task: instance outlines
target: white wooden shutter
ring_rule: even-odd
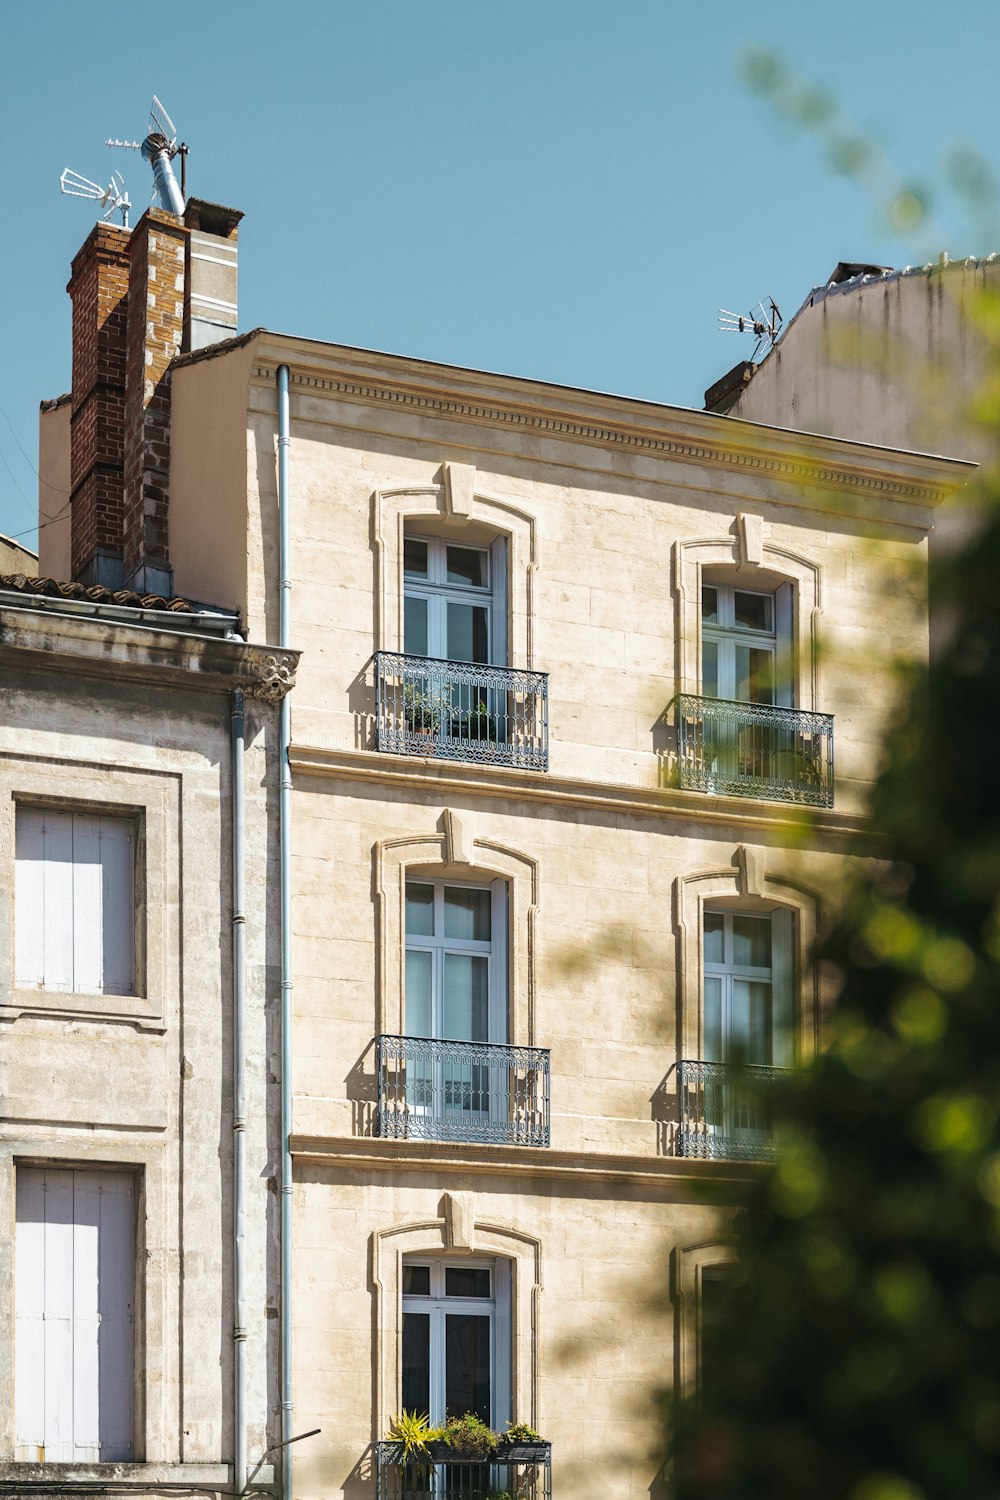
[[[512,1293],[511,1262],[505,1258],[496,1258],[494,1266],[493,1371],[493,1426],[502,1431],[511,1420],[512,1394]],[[519,1413],[519,1420],[524,1421],[527,1414]]]
[[[791,585],[785,584],[778,587],[775,593],[776,666],[775,701],[778,706],[794,707],[794,675],[793,594]]]
[[[132,1458],[134,1346],[134,1181],[130,1173],[21,1168],[17,1169],[15,1266],[16,1338],[15,1369],[15,1458],[24,1461],[65,1462],[120,1462]]]
[[[16,809],[15,940],[16,983],[60,992],[132,994],[135,988],[134,915],[134,826],[131,819],[23,806]]]
[[[506,880],[499,879],[491,883],[491,939],[489,1041],[495,1043],[506,1044],[509,1039],[508,938],[508,888]]]
[[[794,912],[786,908],[778,908],[772,914],[772,1060],[775,1067],[792,1067],[795,1057],[795,1013],[794,978],[796,971],[794,942],[795,938]]]
[[[498,538],[490,547],[491,565],[492,619],[490,663],[501,666],[509,666],[508,649],[508,563],[507,542],[505,538]]]

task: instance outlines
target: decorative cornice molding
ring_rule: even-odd
[[[530,410],[520,405],[452,397],[436,392],[408,388],[391,382],[327,376],[291,370],[292,390],[328,394],[361,403],[406,408],[444,417],[564,437],[589,444],[655,454],[692,463],[720,465],[733,470],[755,473],[795,484],[861,491],[911,503],[936,505],[960,482],[960,478],[930,483],[894,478],[850,466],[763,451],[768,429],[755,433],[753,447],[737,423],[727,432],[720,428],[718,444],[708,444],[692,438],[671,438],[638,428],[604,422],[589,422],[550,410]],[[254,365],[254,377],[273,386],[275,363],[261,362]],[[806,436],[781,433],[807,451],[817,440]],[[835,440],[823,439],[824,447],[832,446]]]
[[[781,804],[688,791],[608,784],[554,774],[390,754],[385,752],[292,744],[289,757],[292,770],[300,775],[384,783],[388,791],[399,788],[416,789],[447,802],[449,793],[522,803],[538,802],[674,820],[730,829],[737,838],[741,831],[787,835],[800,845],[803,835],[803,811]],[[808,825],[814,835],[808,846],[851,845],[851,851],[878,858],[879,847],[863,817],[818,808],[809,810]]]
[[[709,1179],[714,1185],[732,1184],[737,1189],[752,1181],[761,1169],[757,1164],[664,1157],[624,1155],[447,1142],[408,1141],[301,1135],[293,1135],[290,1142],[292,1158],[355,1171],[426,1171],[440,1183],[443,1173],[463,1176],[476,1173],[498,1175],[627,1184],[687,1199],[691,1184]]]

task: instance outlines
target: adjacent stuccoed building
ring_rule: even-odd
[[[809,956],[850,859],[873,858],[860,817],[895,705],[894,659],[927,653],[926,554],[939,505],[966,479],[970,466],[647,403],[258,331],[167,359],[155,403],[113,389],[110,416],[148,438],[147,463],[94,472],[65,446],[89,421],[83,398],[43,416],[43,472],[67,471],[102,553],[91,571],[172,580],[172,595],[234,614],[242,639],[216,643],[244,661],[247,641],[289,641],[302,657],[281,717],[288,757],[272,756],[269,719],[246,772],[257,899],[245,907],[260,1024],[247,1049],[264,1071],[247,1125],[259,1133],[244,1240],[266,1282],[246,1303],[254,1441],[293,1438],[295,1496],[406,1499],[436,1482],[445,1492],[640,1498],[662,1486],[654,1394],[697,1385],[701,1312],[728,1264],[727,1213],[705,1206],[706,1180],[732,1204],[771,1146],[766,1109],[733,1066],[787,1067],[822,1043],[825,994]],[[213,1153],[232,1125],[224,1110],[227,972],[225,820],[227,734],[193,672],[130,704],[139,726],[99,742],[72,731],[61,752],[117,778],[133,761],[202,779],[169,888],[194,927],[171,926],[190,974],[154,1041],[177,1099],[205,1075],[199,1116],[155,1115],[156,1089],[127,1081],[148,1065],[145,1028],[119,1026],[114,1085],[90,1076],[107,1022],[31,1018],[33,1046],[74,1057],[86,1088],[136,1100],[114,1140],[162,1141],[162,1191],[185,1213],[172,1245],[189,1244],[204,1300],[192,1303],[177,1259],[141,1268],[137,1286],[161,1288],[172,1317],[135,1327],[134,1457],[169,1426],[171,1463],[193,1456],[195,1411],[199,1458],[232,1464],[235,1435],[226,1381],[227,1169]],[[401,1409],[527,1424],[541,1436],[478,1467],[440,1449],[415,1467],[387,1437]],[[103,245],[112,283],[124,257],[148,296],[150,263],[184,264],[183,226],[155,213],[136,229],[148,246]],[[16,1147],[29,1170],[65,1171],[76,1128],[55,1123],[41,1145]],[[275,648],[252,658],[279,698],[294,660]],[[285,1214],[285,1285],[277,1279],[278,1196]],[[277,1048],[279,992],[290,1046],[283,1070]],[[201,1172],[181,1177],[182,1156],[198,1140]],[[64,544],[42,532],[41,574]],[[116,1171],[129,1159],[120,1147],[94,1159]],[[78,1119],[46,1101],[46,1120]],[[23,1109],[43,1107],[37,1080]]]

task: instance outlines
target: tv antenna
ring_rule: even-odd
[[[750,361],[754,362],[765,343],[770,349],[776,342],[783,323],[783,318],[772,296],[767,298],[767,307],[761,301],[748,314],[740,314],[724,309],[719,310],[719,330],[723,331],[752,334],[757,340]]]
[[[153,198],[159,198],[161,207],[179,216],[183,215],[186,196],[186,162],[188,147],[183,142],[178,143],[176,129],[160,100],[154,94],[149,119],[149,132],[141,143],[137,140],[107,139],[106,144],[111,147],[140,150],[141,154],[151,165],[154,182]],[[181,182],[179,186],[172,168],[173,158],[181,156]]]
[[[113,172],[108,186],[104,188],[67,167],[60,176],[60,187],[63,194],[89,199],[101,205],[103,221],[108,221],[115,212],[121,212],[123,228],[128,228],[131,206],[121,174]]]

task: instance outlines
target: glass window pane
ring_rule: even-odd
[[[449,602],[447,606],[447,660],[483,663],[488,662],[489,650],[488,608],[484,607]]]
[[[734,965],[739,968],[749,967],[771,969],[771,921],[769,917],[758,917],[733,914]]]
[[[490,1357],[490,1318],[486,1316],[449,1313],[445,1319],[445,1389],[446,1417],[459,1417],[473,1412],[488,1424],[491,1420]]]
[[[704,1051],[706,1061],[720,1061],[723,1057],[722,1018],[722,979],[706,976],[704,980],[704,1026],[705,1030]]]
[[[430,1267],[426,1265],[414,1265],[404,1264],[403,1271],[403,1296],[417,1295],[424,1296],[430,1295]]]
[[[716,588],[709,586],[702,586],[702,618],[704,622],[718,622],[718,592]]]
[[[408,935],[421,936],[432,936],[434,919],[433,912],[434,889],[432,885],[411,881],[406,881],[406,911],[405,930]]]
[[[447,582],[483,587],[488,587],[488,554],[484,551],[448,545],[446,550]]]
[[[704,639],[702,655],[702,692],[704,696],[715,697],[720,696],[719,687],[718,662],[718,646],[716,642]]]
[[[426,656],[428,652],[428,600],[406,596],[404,603],[404,653]]]
[[[489,1041],[488,1010],[488,959],[484,956],[448,953],[444,958],[444,986],[441,1036],[447,1040]]]
[[[403,1317],[402,1362],[402,1406],[404,1410],[427,1414],[430,1407],[429,1355],[430,1343],[430,1314],[406,1312]]]
[[[410,577],[417,577],[426,578],[428,571],[428,547],[426,542],[411,538],[404,538],[404,575]]]
[[[733,984],[733,1002],[728,1052],[734,1059],[746,1063],[770,1065],[772,1060],[770,1007],[771,989],[770,984],[734,979]]]
[[[491,1275],[488,1268],[445,1267],[445,1296],[456,1297],[491,1298]]]
[[[489,941],[491,936],[491,893],[489,889],[466,888],[446,886],[444,893],[444,934],[447,938],[482,941]]]
[[[714,964],[722,964],[724,960],[724,916],[722,912],[705,911],[704,916],[704,962]]]
[[[407,950],[405,957],[405,1026],[407,1035],[429,1037],[433,1035],[432,982],[432,955],[428,952]]]
[[[737,643],[735,647],[736,681],[737,701],[766,704],[774,704],[774,652],[768,649],[750,648]]]
[[[758,630],[769,632],[773,630],[773,596],[736,590],[734,594],[734,605],[735,623],[738,628]]]

